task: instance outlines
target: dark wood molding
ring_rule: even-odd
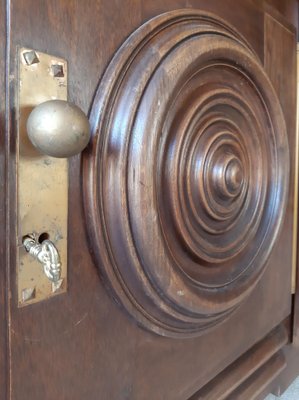
[[[261,277],[282,224],[287,198],[289,167],[288,145],[284,119],[278,99],[256,55],[243,37],[232,27],[216,16],[192,9],[164,13],[149,21],[132,34],[118,51],[109,65],[98,88],[91,114],[93,140],[83,160],[83,179],[87,226],[95,262],[117,299],[140,324],[157,333],[173,337],[195,336],[224,319],[248,297]]]
[[[286,365],[285,358],[280,350],[287,344],[288,338],[288,333],[285,325],[280,325],[265,338],[250,349],[243,355],[198,392],[189,400],[224,400],[233,399],[252,400],[266,388],[277,376]]]
[[[69,273],[68,292],[50,300],[21,309],[17,308],[15,278],[15,154],[15,125],[14,102],[16,79],[15,63],[16,47],[21,45],[67,58],[69,68],[69,99],[88,112],[93,102],[97,85],[118,49],[134,31],[144,23],[151,29],[151,18],[176,9],[196,8],[226,21],[223,26],[217,27],[219,39],[231,41],[251,64],[253,79],[263,86],[264,73],[259,71],[264,61],[264,39],[267,47],[273,44],[272,53],[265,53],[265,65],[273,87],[265,94],[267,107],[271,109],[275,90],[284,111],[292,153],[294,100],[293,94],[294,64],[288,65],[286,58],[293,55],[293,28],[281,18],[277,18],[268,10],[270,25],[264,23],[264,0],[175,0],[171,1],[151,0],[85,0],[51,0],[37,4],[36,0],[11,0],[12,27],[10,40],[9,99],[6,134],[0,136],[0,176],[7,190],[0,190],[0,216],[6,217],[6,224],[0,225],[0,230],[4,245],[0,244],[0,254],[5,262],[0,270],[0,347],[0,396],[1,400],[71,399],[76,400],[101,398],[105,400],[187,399],[200,389],[207,390],[211,383],[231,382],[230,366],[238,365],[247,370],[245,382],[240,376],[232,386],[245,396],[260,396],[274,390],[291,364],[295,366],[286,352],[290,345],[283,346],[287,338],[281,326],[271,338],[267,334],[291,313],[290,281],[291,199],[288,200],[286,220],[267,267],[261,266],[252,292],[239,297],[240,302],[231,315],[211,329],[191,338],[169,338],[141,328],[138,318],[145,310],[138,311],[131,305],[131,320],[120,303],[127,299],[114,293],[113,284],[125,285],[119,276],[108,279],[103,261],[111,262],[106,256],[107,246],[97,250],[97,237],[87,240],[85,215],[83,211],[82,192],[92,182],[82,181],[81,157],[73,157],[69,162]],[[192,305],[181,304],[181,300],[170,301],[165,294],[169,282],[165,278],[164,294],[156,284],[157,299],[162,298],[154,310],[162,315],[161,306],[170,312],[193,318]],[[142,209],[135,207],[140,216],[140,227],[137,223],[134,230],[143,229],[143,239],[147,237],[146,221],[152,209],[145,199]],[[146,278],[139,287],[139,294],[146,307],[153,301],[150,297],[145,300],[144,285],[154,282],[147,265],[139,275]],[[262,339],[268,344],[258,350],[257,367],[249,366],[249,349]],[[119,93],[137,97],[125,90],[125,81],[119,73],[124,64],[113,65],[116,69],[113,79],[119,84]],[[3,128],[4,78],[1,74],[0,81],[1,132]],[[107,96],[111,114],[105,114],[105,120],[113,123],[112,113],[118,110],[111,98]],[[157,32],[155,46],[150,47],[155,57],[161,50],[158,41],[164,35]],[[118,114],[119,122],[133,110],[130,103],[123,107],[123,115]],[[244,101],[255,111],[254,96],[249,95]],[[233,90],[236,84],[230,74],[223,72]],[[143,181],[132,187],[140,197]],[[140,161],[142,152],[150,157],[150,152],[137,146]],[[280,377],[271,382],[285,365],[284,357],[288,365]],[[155,119],[148,109],[144,111],[152,124]],[[127,64],[128,69],[139,81],[140,75]],[[155,158],[145,158],[139,169],[139,173],[148,159],[152,165]],[[89,233],[96,221],[89,216]],[[166,189],[170,179],[162,173]],[[129,264],[127,270],[122,266],[121,273],[131,273]],[[144,75],[151,63],[143,63]],[[3,43],[0,42],[0,52],[4,58]],[[164,195],[169,201],[171,196],[169,189]],[[138,288],[132,284],[134,298]],[[95,169],[101,164],[97,155]],[[98,213],[99,202],[92,205]],[[165,216],[169,211],[165,206],[162,210]],[[147,137],[144,142],[149,146],[151,140]],[[280,29],[285,40],[281,44]],[[0,69],[5,67],[0,58]],[[95,100],[95,113],[99,104]],[[115,235],[119,237],[119,231],[114,229]],[[211,34],[216,29],[212,23]],[[151,125],[146,132],[153,132]],[[167,165],[172,165],[169,156]],[[288,12],[286,19],[291,23]],[[1,24],[0,32],[5,34]],[[4,0],[0,4],[5,7]]]
[[[291,33],[296,35],[297,31],[298,22],[294,16],[297,12],[296,4],[292,1],[286,0],[288,1],[279,1],[278,5],[283,6],[279,10],[277,7],[277,3],[275,6],[275,0],[273,1],[269,0],[264,2],[263,8],[266,14],[270,15],[286,29],[288,29]],[[285,6],[288,2],[290,6]]]
[[[7,46],[9,42],[9,21],[6,7],[8,2],[4,0],[0,0],[0,72],[0,163],[0,257],[0,351],[0,400],[8,400],[10,375],[9,374],[9,335],[8,312],[9,293],[8,288],[8,276],[9,264],[7,258],[7,247],[9,239],[7,233],[7,199],[6,195],[8,186],[7,181],[7,143],[9,139],[9,131],[8,104],[9,100],[7,91],[8,85],[8,69]]]

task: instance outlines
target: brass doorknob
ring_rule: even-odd
[[[75,105],[69,102],[61,100],[51,100],[40,104],[31,112],[27,121],[27,130],[29,138],[33,145],[42,153],[53,157],[62,158],[67,158],[79,153],[85,148],[89,141],[90,135],[90,128],[88,119],[82,110]]]

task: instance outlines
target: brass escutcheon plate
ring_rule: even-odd
[[[17,147],[17,265],[18,306],[23,306],[38,302],[66,291],[67,287],[67,226],[68,204],[68,159],[60,159],[40,154],[33,146],[27,137],[26,123],[29,115],[33,108],[42,102],[53,99],[67,100],[67,64],[66,60],[31,49],[25,48],[18,48],[18,93],[16,106],[18,130]],[[25,250],[22,244],[22,238],[29,234],[41,239],[50,238],[59,251],[62,267],[61,280],[55,285],[45,276],[41,264],[30,256]]]

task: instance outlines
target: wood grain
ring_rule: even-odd
[[[296,122],[295,118],[296,114],[294,107],[296,96],[296,36],[294,32],[289,30],[278,21],[267,13],[265,16],[265,68],[281,100],[281,105],[284,111],[287,128],[289,144],[290,148],[295,148],[296,143],[295,141],[296,137],[295,132],[296,126]],[[293,242],[293,234],[294,212],[294,207],[299,207],[294,204],[295,170],[295,152],[291,152],[291,157],[290,161],[291,165],[290,175],[289,200],[286,217],[284,223],[288,238],[285,248],[274,251],[272,257],[282,257],[285,263],[291,263],[296,265],[296,260],[292,260],[293,252],[292,246]],[[291,292],[291,276],[289,282]]]
[[[98,89],[91,112],[92,142],[84,157],[83,179],[87,225],[95,261],[113,290],[113,294],[139,323],[159,334],[175,337],[193,336],[227,317],[251,292],[260,278],[279,231],[283,219],[287,197],[289,170],[289,151],[284,119],[278,99],[257,57],[243,38],[230,26],[223,21],[203,12],[190,9],[170,12],[149,21],[132,34],[118,51],[106,70]]]
[[[264,339],[248,351],[197,393],[189,400],[224,400],[234,396],[234,395],[238,390],[242,392],[245,385],[247,386],[246,382],[257,372],[258,375],[262,367],[267,364],[274,355],[279,352],[288,341],[288,336],[286,326],[280,325]],[[262,388],[256,386],[256,391],[259,391],[263,388],[264,382],[262,384]]]
[[[260,395],[269,384],[285,369],[286,365],[286,361],[284,356],[281,351],[276,354],[264,365],[257,371],[239,388],[226,399],[229,400],[258,400]]]
[[[200,0],[184,0],[176,1],[176,7],[172,2],[155,0],[149,1],[142,1],[141,4],[144,18],[148,19],[158,14],[177,8],[192,8],[199,9],[203,11],[211,12],[216,15],[220,16],[233,26],[237,27],[238,31],[247,39],[248,39],[261,60],[263,60],[263,41],[259,39],[263,36],[263,3],[261,0],[257,0],[257,4],[252,7],[252,1],[250,0],[241,1],[236,4],[235,0],[225,0],[225,2]]]
[[[8,115],[6,112],[6,104],[7,100],[6,93],[6,84],[7,80],[6,71],[6,50],[7,40],[6,11],[5,0],[0,0],[0,7],[0,72],[1,70],[0,79],[0,218],[1,222],[0,227],[0,258],[1,262],[0,267],[0,399],[5,400],[8,398],[9,378],[9,352],[8,329],[8,321],[7,298],[8,294],[7,285],[7,249],[8,241],[6,225],[6,200],[7,178],[6,152],[8,137],[6,133],[9,125]]]
[[[22,310],[17,308],[15,281],[15,258],[14,213],[10,213],[10,266],[11,287],[7,288],[11,299],[11,382],[12,392],[9,400],[40,399],[46,400],[61,399],[81,400],[85,398],[111,400],[187,399],[265,336],[291,312],[291,301],[288,291],[289,283],[285,277],[290,277],[290,265],[280,256],[271,261],[252,293],[233,315],[216,328],[198,338],[184,339],[164,338],[141,329],[108,294],[103,277],[90,254],[93,249],[87,241],[82,199],[81,158],[76,156],[70,161],[69,232],[69,293]],[[162,2],[157,0],[146,1],[132,0],[63,1],[55,0],[40,2],[33,0],[13,0],[11,4],[12,24],[11,49],[11,77],[15,76],[14,65],[17,45],[26,46],[67,58],[69,65],[69,98],[87,112],[91,106],[100,79],[116,51],[129,35],[143,23],[162,12],[184,7],[202,8],[228,20],[234,27],[244,35],[262,61],[264,52],[264,17],[262,3],[256,5],[250,0],[227,1],[217,0],[210,2],[202,0]],[[15,131],[13,127],[6,135],[10,138],[12,146],[6,149],[10,152],[9,196],[6,200],[13,211],[15,203],[14,147]],[[284,231],[278,243],[278,255],[287,244],[289,233]],[[13,79],[10,94],[13,101],[15,83]],[[10,117],[14,120],[14,110],[12,101]],[[286,75],[285,80],[294,79]]]

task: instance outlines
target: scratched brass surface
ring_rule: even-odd
[[[65,292],[67,287],[67,225],[68,203],[68,159],[59,159],[40,154],[33,146],[27,137],[26,122],[33,107],[45,101],[52,99],[67,100],[67,62],[62,59],[30,49],[20,48],[18,52],[18,98],[16,106],[18,125],[17,156],[17,211],[18,215],[17,236],[18,253],[17,258],[18,304],[22,306],[31,304]],[[62,280],[57,287],[54,287],[44,274],[42,265],[25,251],[22,245],[22,239],[25,235],[32,234],[38,237],[45,232],[56,246],[60,254],[62,266]]]

